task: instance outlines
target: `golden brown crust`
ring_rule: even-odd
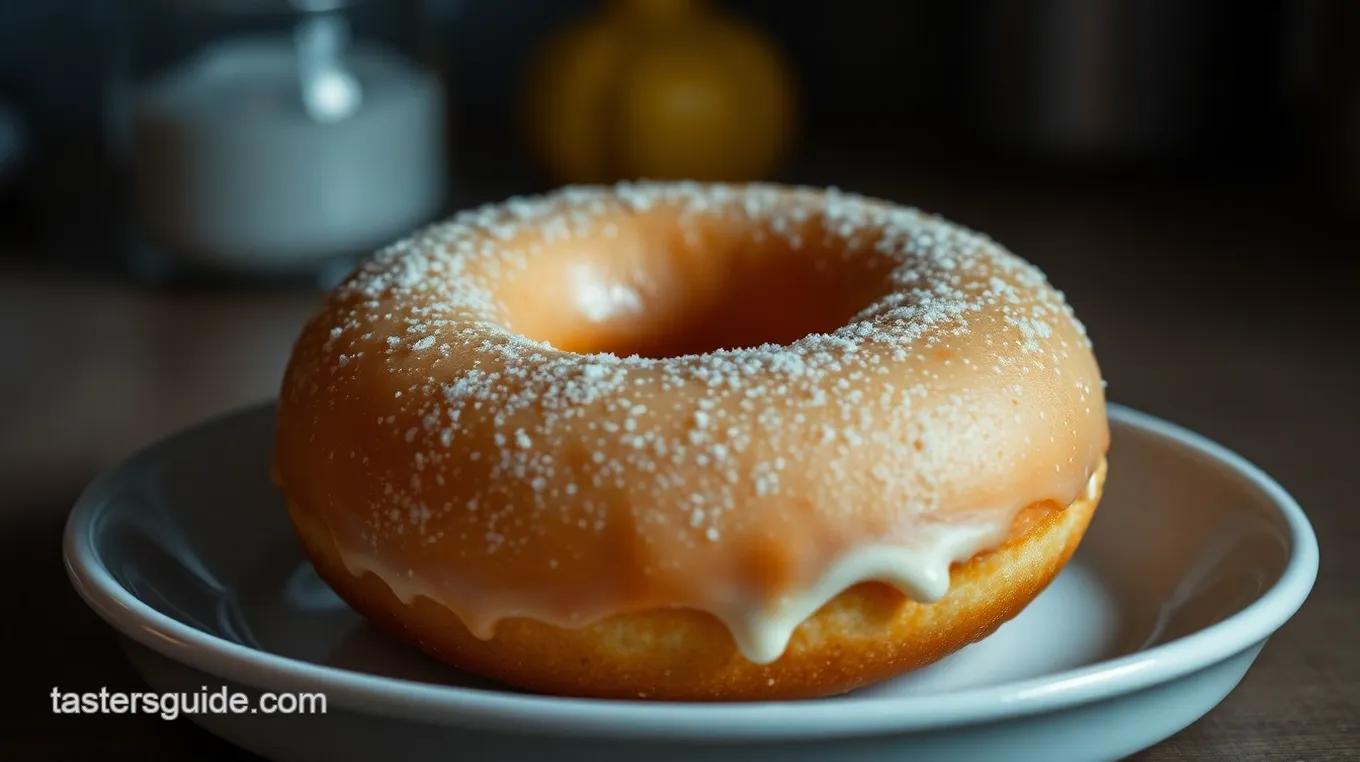
[[[706,700],[791,698],[843,692],[924,665],[979,639],[1022,610],[1061,568],[1081,537],[1096,500],[1080,497],[1094,475],[1099,482],[1109,432],[1099,368],[1081,323],[1038,269],[984,237],[922,212],[829,189],[674,183],[572,189],[467,211],[380,252],[335,292],[298,338],[280,394],[274,473],[304,544],[324,578],[359,612],[443,660],[521,688],[577,695]]]
[[[887,585],[866,582],[843,592],[798,627],[783,657],[767,665],[755,664],[741,657],[724,625],[710,615],[690,609],[653,610],[617,615],[581,629],[565,629],[525,619],[505,619],[489,641],[474,637],[451,611],[424,597],[407,606],[373,573],[355,577],[345,567],[324,525],[304,511],[290,512],[303,545],[321,577],[353,608],[396,637],[466,671],[522,689],[543,693],[608,698],[695,701],[779,700],[840,694],[925,666],[987,636],[1021,612],[1057,576],[1081,541],[1100,499],[1099,489],[1060,511],[1030,510],[1017,521],[1015,536],[1000,547],[954,567],[949,593],[934,605],[917,604]]]

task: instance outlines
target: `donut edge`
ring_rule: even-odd
[[[1104,463],[1090,493],[1040,519],[1021,534],[952,568],[949,592],[934,604],[917,603],[884,583],[865,582],[845,590],[798,626],[783,656],[767,665],[751,663],[740,655],[726,627],[709,613],[687,609],[656,609],[618,614],[579,629],[567,629],[526,619],[504,619],[488,641],[475,637],[452,611],[426,597],[404,604],[376,574],[351,575],[323,522],[289,500],[289,517],[304,551],[320,578],[351,608],[387,634],[465,672],[524,691],[572,697],[670,701],[744,701],[804,699],[842,694],[920,669],[985,638],[1023,611],[1062,571],[1081,542],[1104,492]]]

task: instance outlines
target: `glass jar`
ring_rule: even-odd
[[[446,198],[446,110],[443,83],[424,52],[422,4],[414,0],[144,0],[131,6],[122,28],[109,93],[110,138],[123,183],[132,271],[155,280],[186,273],[271,279],[302,276],[332,282],[362,256],[440,215]]]

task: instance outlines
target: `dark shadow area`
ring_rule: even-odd
[[[6,510],[0,522],[0,575],[24,583],[10,587],[11,615],[0,639],[12,661],[7,669],[15,706],[0,719],[0,739],[7,759],[51,759],[53,738],[64,738],[62,759],[135,760],[160,759],[248,760],[254,758],[197,729],[188,719],[166,720],[146,714],[61,715],[53,712],[51,693],[54,688],[64,693],[135,692],[148,689],[126,661],[113,633],[81,600],[68,581],[60,551],[66,509],[76,498],[46,506],[31,506],[22,511]]]

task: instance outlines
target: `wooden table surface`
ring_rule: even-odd
[[[1306,508],[1320,538],[1322,569],[1311,599],[1267,646],[1246,679],[1224,703],[1184,732],[1135,758],[1141,762],[1281,760],[1360,760],[1360,508],[1356,501],[1359,372],[1348,259],[1360,253],[1355,240],[1250,195],[1210,202],[1196,192],[1097,191],[1080,186],[1030,193],[1020,179],[1009,185],[955,174],[946,184],[926,166],[909,178],[879,176],[849,187],[927,207],[987,232],[1043,267],[1088,324],[1109,383],[1110,398],[1188,426],[1243,454],[1277,478]],[[0,759],[250,759],[183,720],[168,722],[143,716],[65,717],[50,713],[50,689],[133,691],[141,686],[101,622],[78,601],[64,577],[58,540],[69,504],[95,471],[137,447],[199,418],[273,395],[294,333],[320,297],[313,293],[167,293],[107,280],[82,280],[15,266],[0,272],[0,484],[0,573],[11,601],[5,635],[19,710],[0,717]]]

